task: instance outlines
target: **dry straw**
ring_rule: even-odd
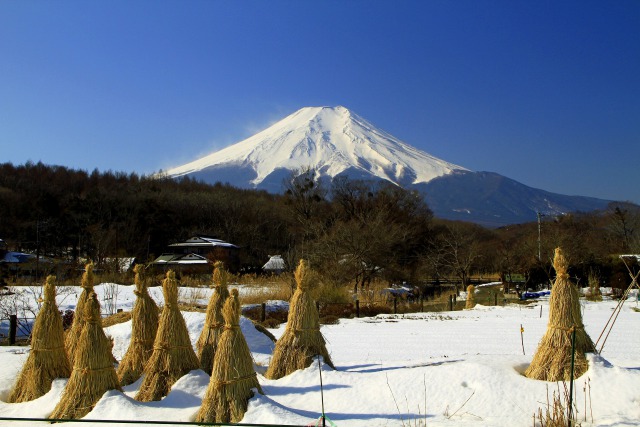
[[[105,393],[110,390],[121,390],[113,363],[112,348],[112,341],[105,335],[101,322],[100,307],[96,294],[92,292],[85,303],[84,312],[84,326],[77,346],[75,362],[70,378],[66,386],[61,399],[50,416],[51,419],[80,419],[90,412]]]
[[[47,393],[51,388],[52,381],[56,378],[68,378],[71,372],[70,365],[64,345],[64,335],[62,319],[55,301],[56,292],[54,284],[55,276],[47,276],[44,288],[44,300],[34,324],[31,339],[31,350],[8,400],[11,404],[33,400]]]
[[[268,379],[279,379],[299,369],[303,369],[311,365],[315,356],[319,355],[323,357],[325,363],[334,368],[326,348],[325,341],[320,331],[318,310],[309,293],[309,288],[311,280],[311,273],[308,269],[305,261],[301,260],[295,272],[297,287],[291,299],[286,329],[281,338],[277,341],[269,367],[265,374]]]
[[[575,343],[575,359],[574,378],[580,377],[588,368],[588,363],[585,357],[585,352],[594,352],[595,348],[591,339],[584,329],[580,307],[578,289],[569,281],[568,268],[568,263],[560,248],[555,249],[554,266],[557,273],[550,300],[548,328],[540,343],[531,363],[525,372],[525,376],[529,378],[547,381],[555,381],[570,380],[571,375],[572,334],[574,327],[576,332]]]
[[[238,298],[238,292],[235,288],[223,306],[224,329],[219,340],[212,372],[211,378],[200,409],[196,417],[196,422],[215,423],[236,423],[241,421],[248,407],[248,401],[253,395],[253,388],[263,394],[255,373],[251,353],[240,328],[240,306]]]
[[[158,327],[159,311],[155,302],[148,293],[147,288],[141,277],[144,266],[139,264],[134,267],[135,277],[134,281],[136,288],[134,292],[137,298],[131,314],[132,322],[132,330],[131,341],[128,349],[118,367],[117,375],[122,386],[130,384],[138,380],[141,376],[145,366],[153,351],[153,345]]]
[[[475,299],[475,289],[474,285],[469,285],[467,288],[467,295],[466,300],[465,309],[472,309],[474,308],[476,304]]]
[[[200,361],[200,368],[211,375],[216,351],[218,345],[218,341],[224,325],[224,320],[222,314],[222,309],[225,302],[229,295],[227,286],[228,282],[228,272],[225,270],[222,262],[218,261],[214,265],[213,277],[212,279],[214,291],[209,301],[206,313],[204,326],[202,331],[196,344],[197,354]]]
[[[94,265],[91,261],[85,265],[85,271],[82,277],[81,286],[83,289],[81,294],[78,300],[71,328],[67,331],[65,339],[65,344],[71,367],[74,365],[76,348],[77,348],[79,339],[82,332],[85,320],[84,319],[84,308],[89,296],[93,291],[94,281],[94,272],[93,274]]]
[[[181,377],[191,371],[199,368],[199,363],[192,346],[185,321],[178,307],[177,295],[178,297],[177,280],[174,272],[169,270],[163,282],[163,292],[165,300],[165,304],[161,314],[158,329],[153,347],[153,352],[146,365],[143,374],[144,378],[135,399],[139,401],[150,401],[159,400],[168,394],[173,384]]]

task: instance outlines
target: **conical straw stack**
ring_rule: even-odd
[[[163,292],[165,300],[165,304],[161,314],[158,329],[154,343],[153,352],[144,370],[144,378],[135,399],[139,401],[150,401],[159,400],[170,392],[172,385],[181,377],[191,371],[199,368],[199,362],[192,346],[185,321],[178,307],[177,298],[178,294],[176,277],[174,271],[168,271],[163,282]]]
[[[153,346],[158,326],[159,314],[159,310],[155,302],[149,294],[146,286],[141,277],[144,266],[139,264],[134,267],[135,275],[134,281],[136,288],[134,292],[137,298],[132,311],[132,332],[131,341],[128,349],[118,367],[117,373],[121,386],[130,384],[138,380],[142,375],[144,368],[150,357],[153,351]]]
[[[219,261],[214,264],[213,279],[213,284],[214,292],[210,298],[206,313],[204,326],[202,331],[196,344],[197,354],[200,361],[200,368],[211,375],[215,353],[217,348],[219,337],[221,335],[224,324],[224,320],[222,314],[222,310],[225,300],[229,297],[229,292],[227,287],[228,281],[228,274],[222,262]]]
[[[101,324],[100,307],[96,294],[92,292],[85,303],[84,312],[84,326],[77,346],[75,362],[70,378],[66,386],[61,399],[50,416],[49,419],[78,419],[84,417],[93,409],[104,393],[110,390],[121,390],[115,369],[113,365],[112,342],[105,334]]]
[[[319,315],[314,302],[309,293],[311,277],[304,260],[301,260],[295,274],[297,288],[291,299],[287,325],[284,333],[277,342],[274,351],[269,367],[265,374],[268,379],[279,379],[299,369],[303,369],[311,365],[315,356],[319,355],[323,357],[325,363],[334,368],[326,348],[325,341],[320,331],[319,322]]]
[[[78,300],[71,328],[66,332],[65,343],[70,364],[73,367],[75,359],[75,354],[79,339],[82,332],[85,320],[84,309],[86,302],[93,291],[94,281],[94,264],[90,262],[85,265],[85,271],[82,277],[81,286],[83,289]]]
[[[64,335],[62,319],[55,301],[56,292],[54,284],[56,276],[47,276],[44,288],[44,300],[34,323],[31,340],[31,350],[8,400],[11,404],[33,400],[47,393],[51,388],[52,381],[56,378],[68,378],[71,373],[71,369],[64,344]]]
[[[588,368],[588,363],[585,357],[585,352],[594,352],[595,348],[591,339],[584,329],[580,307],[578,289],[569,281],[568,268],[568,263],[560,248],[555,249],[554,266],[557,274],[550,299],[548,328],[539,345],[530,365],[524,375],[529,378],[547,381],[555,381],[570,380],[571,374],[572,333],[574,327],[576,332],[575,347],[574,378],[581,376]]]
[[[476,304],[475,299],[475,288],[472,284],[467,287],[467,297],[465,307],[467,309],[472,309],[474,308]]]
[[[254,370],[252,357],[248,346],[240,328],[240,307],[237,290],[233,289],[223,308],[224,330],[220,337],[215,357],[211,379],[203,400],[201,408],[196,416],[196,422],[219,423],[237,423],[241,421],[248,407],[248,401],[253,395],[253,389],[257,389],[258,393],[263,393]]]

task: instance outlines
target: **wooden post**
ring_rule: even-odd
[[[261,305],[261,322],[265,322],[266,318],[266,304],[264,301]]]
[[[355,303],[356,307],[356,317],[359,318],[360,316],[360,306],[359,299],[356,299]]]
[[[17,315],[10,315],[10,319],[9,338],[9,344],[13,346],[16,342],[17,324]]]
[[[449,295],[449,311],[453,311],[453,299],[454,299],[453,295]]]
[[[497,306],[498,304],[498,292],[495,292],[494,297],[494,305]]]
[[[421,304],[421,312],[424,312],[424,298],[422,297],[420,298]]]
[[[393,302],[394,308],[394,314],[397,314],[397,296],[394,296],[394,304]]]

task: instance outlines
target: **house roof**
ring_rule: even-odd
[[[202,265],[207,264],[210,262],[204,257],[196,254],[191,253],[187,254],[163,254],[153,261],[153,264],[162,265]]]
[[[233,244],[217,239],[205,236],[194,236],[184,242],[176,243],[169,245],[169,247],[222,247],[233,248],[238,249],[239,247]]]
[[[28,262],[35,259],[37,255],[9,251],[4,254],[4,257],[0,258],[0,262],[9,263],[23,263]],[[43,259],[41,256],[41,262]]]
[[[271,256],[268,262],[264,264],[265,265],[261,268],[264,270],[284,270],[285,268],[285,263],[281,256],[282,255],[274,255],[272,256]]]

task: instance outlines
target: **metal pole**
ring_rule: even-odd
[[[321,370],[320,357],[319,355],[317,359],[318,363],[320,380],[321,401],[322,417],[322,426],[324,427],[326,426],[325,421],[324,401],[323,394],[323,386]]]
[[[576,330],[575,325],[572,329],[572,349],[571,360],[570,383],[569,401],[568,410],[568,427],[572,427],[572,402],[573,396],[574,374],[575,350]]]

